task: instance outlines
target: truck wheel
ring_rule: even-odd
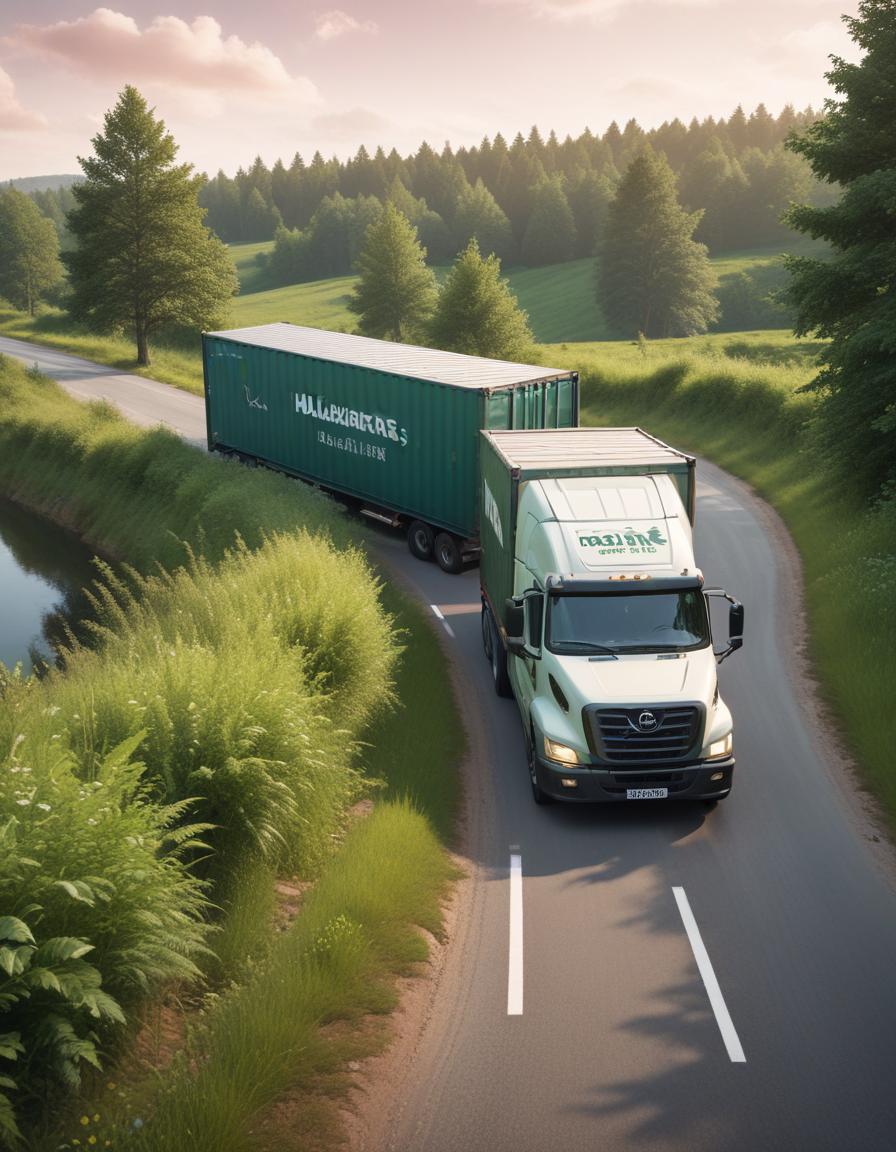
[[[450,574],[457,574],[462,571],[463,563],[462,553],[458,540],[449,533],[439,533],[435,538],[434,544],[436,561],[441,569]]]
[[[422,561],[429,561],[433,559],[434,543],[434,534],[432,529],[427,523],[414,519],[408,527],[407,540],[409,550],[414,557]]]
[[[481,626],[483,646],[486,659],[491,663],[492,655],[492,649],[493,639],[491,617],[490,611],[486,604],[483,602],[481,613]]]
[[[534,741],[530,734],[526,739],[526,744],[528,768],[532,793],[534,801],[537,805],[547,805],[552,803],[552,798],[540,788],[537,780],[537,776],[535,764]]]
[[[496,694],[501,697],[508,698],[513,695],[507,670],[507,656],[493,620],[492,622],[492,649],[491,660],[494,685]]]

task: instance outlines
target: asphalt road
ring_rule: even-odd
[[[454,657],[471,744],[466,851],[471,877],[423,1034],[390,1115],[385,1146],[400,1152],[512,1152],[665,1150],[683,1152],[892,1152],[896,1144],[896,897],[883,856],[849,798],[850,778],[807,703],[792,650],[802,639],[793,557],[762,507],[740,483],[703,461],[698,466],[697,554],[709,583],[727,586],[746,606],[746,646],[721,667],[722,692],[734,712],[737,764],[733,794],[715,808],[659,802],[584,808],[532,804],[515,704],[495,697],[480,642],[478,572],[453,577],[411,559],[399,538],[381,535],[383,549],[423,600],[443,614],[446,648]],[[79,395],[104,395],[141,423],[165,422],[195,441],[203,435],[202,400],[30,346],[17,352]],[[522,881],[510,882],[511,854],[519,858]],[[509,993],[522,999],[521,1014],[508,1015]],[[0,352],[17,355],[13,342],[0,339]]]

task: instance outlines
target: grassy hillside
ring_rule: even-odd
[[[626,347],[635,361],[640,355],[637,344],[625,342],[604,343],[607,331],[594,299],[593,260],[585,259],[544,268],[507,270],[507,279],[527,313],[537,343],[552,346],[549,356],[557,361],[556,344],[565,343],[563,363],[577,369],[579,356],[591,357],[593,343],[599,342],[601,354],[626,357]],[[158,379],[196,393],[201,393],[201,365],[199,341],[186,332],[152,344],[153,363],[147,370],[136,368],[134,343],[121,335],[99,335],[74,326],[63,312],[48,307],[35,319],[0,304],[0,334],[59,347],[119,369]],[[271,242],[230,246],[240,276],[241,294],[233,300],[228,326],[243,327],[279,321],[348,332],[355,331],[357,319],[347,308],[348,299],[356,277],[346,276],[274,289],[265,288],[267,271],[256,263],[258,254],[270,250]],[[678,355],[684,348],[721,349],[730,357],[739,341],[745,354],[753,356],[756,345],[764,345],[767,358],[787,361],[793,354],[794,342],[785,329],[720,334],[700,338],[652,342],[650,347],[663,355]],[[756,252],[726,254],[713,261],[721,277],[770,269],[778,258],[773,249]],[[436,275],[443,276],[447,269],[439,268]]]
[[[281,321],[334,330],[353,331],[358,320],[347,308],[348,296],[356,279],[352,275],[282,288],[241,295],[233,302],[232,313],[233,325],[239,327]]]
[[[605,323],[596,305],[594,285],[594,260],[589,258],[542,268],[508,268],[505,273],[512,289],[529,318],[536,340],[540,343],[603,341],[608,335]],[[357,318],[347,310],[347,301],[356,277],[348,276],[273,289],[269,288],[266,270],[256,263],[258,253],[270,251],[272,243],[230,245],[240,278],[241,292],[234,305],[234,323],[238,326],[284,320],[326,328],[353,331]],[[724,254],[711,261],[721,281],[733,275],[772,268],[780,262],[780,253],[775,249]],[[436,272],[441,279],[447,269],[437,267]]]

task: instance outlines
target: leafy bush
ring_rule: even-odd
[[[0,919],[0,1056],[11,1062],[0,1071],[0,1088],[11,1092],[0,1104],[0,1131],[15,1131],[14,1110],[28,1114],[55,1088],[77,1086],[81,1063],[99,1064],[98,1045],[112,1026],[124,1023],[123,1007],[172,980],[195,978],[205,935],[203,885],[184,868],[181,854],[198,846],[204,828],[182,824],[187,805],[160,806],[147,802],[141,778],[144,766],[132,758],[144,735],[141,731],[98,761],[89,781],[78,777],[74,757],[56,742],[21,735],[0,762]],[[8,681],[0,706],[4,740],[27,712],[36,694],[31,685]]]

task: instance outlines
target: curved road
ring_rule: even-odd
[[[721,667],[721,686],[735,717],[736,782],[730,798],[714,808],[660,802],[603,808],[535,807],[530,797],[516,705],[494,697],[479,635],[478,573],[454,577],[410,559],[400,538],[382,535],[382,547],[421,598],[442,613],[471,735],[466,851],[471,878],[423,1032],[379,1143],[398,1152],[515,1152],[664,1150],[682,1152],[892,1152],[896,1145],[896,894],[886,875],[886,846],[873,844],[850,799],[848,768],[826,744],[794,671],[793,645],[801,642],[795,567],[790,549],[763,506],[737,481],[703,461],[698,466],[697,554],[709,583],[725,585],[746,604],[746,646]],[[104,395],[142,423],[165,422],[195,441],[204,435],[202,401],[140,378],[128,377],[43,349],[0,338],[0,351],[35,363],[78,395]],[[508,985],[519,978],[522,964],[522,1014],[508,1015]],[[522,880],[510,880],[511,853],[520,859]],[[511,948],[511,908],[517,936]]]

